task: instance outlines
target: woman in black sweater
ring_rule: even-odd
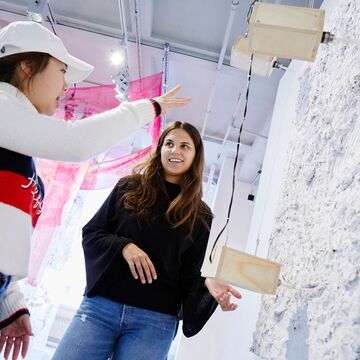
[[[202,174],[204,163],[204,153],[202,140],[196,128],[188,123],[175,122],[166,128],[161,135],[153,155],[146,161],[135,168],[132,175],[121,179],[97,213],[83,229],[83,244],[86,267],[87,285],[84,299],[68,330],[54,355],[53,360],[107,359],[112,356],[112,360],[161,360],[166,358],[180,318],[184,318],[183,331],[186,336],[192,336],[200,330],[212,314],[218,303],[224,311],[234,310],[237,306],[230,301],[231,294],[240,299],[240,293],[228,285],[201,276],[200,269],[205,255],[212,217],[211,211],[202,200]]]

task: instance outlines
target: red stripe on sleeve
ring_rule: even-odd
[[[27,178],[19,174],[13,172],[7,171],[0,171],[0,202],[1,202],[14,207],[28,214],[32,217],[32,224],[34,228],[39,216],[39,209],[33,207],[35,203],[34,198],[32,192],[36,191],[36,186]],[[37,196],[38,194],[34,195]]]

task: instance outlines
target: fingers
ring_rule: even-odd
[[[235,297],[239,299],[241,299],[241,297],[242,297],[240,292],[233,288],[229,286],[230,287],[226,290],[229,292]]]
[[[146,282],[143,270],[142,263],[139,261],[135,263],[135,266],[141,282],[143,284],[147,283]]]
[[[158,98],[158,99],[161,106],[162,106],[170,107],[183,106],[189,103],[192,99],[191,97],[178,98],[170,97],[165,97],[165,95],[162,96]]]
[[[217,300],[223,311],[232,311],[236,309],[237,307],[237,305],[233,303],[230,302],[232,292],[228,291],[229,290],[224,290],[217,298]]]
[[[130,270],[133,276],[136,280],[140,278],[141,284],[145,284],[146,282],[150,284],[157,279],[157,274],[154,266],[152,262],[146,253],[142,252],[135,255],[130,256],[127,260],[129,265]]]
[[[7,337],[5,349],[4,354],[4,358],[7,359],[8,359],[9,356],[14,343],[14,338],[12,337]]]
[[[149,268],[153,279],[156,280],[157,278],[157,274],[154,266],[151,260],[150,259],[149,257],[147,261],[148,262]]]
[[[133,276],[136,280],[138,279],[138,275],[136,271],[134,262],[129,262],[129,267],[131,272]]]
[[[21,348],[21,354],[24,359],[28,351],[29,345],[29,337],[30,336],[26,335],[25,336],[21,336],[13,338],[14,337],[7,337],[1,336],[0,341],[0,354],[5,343],[6,344],[4,354],[4,358],[7,360],[13,348],[12,355],[12,360],[17,360],[19,356],[20,350]]]
[[[12,360],[17,360],[19,354],[22,341],[22,337],[16,337],[14,342],[13,351]]]
[[[28,351],[30,339],[31,338],[27,335],[26,335],[22,337],[22,349],[21,354],[24,359]]]
[[[154,265],[153,264],[150,259],[147,255],[139,255],[139,259],[135,262],[135,267],[140,278],[141,283],[145,284],[147,281],[150,285],[154,279],[155,281],[157,277],[157,276]]]
[[[6,336],[2,335],[0,335],[0,355],[2,351],[5,343],[6,341]]]
[[[164,96],[166,96],[170,97],[174,95],[181,89],[181,85],[178,85],[176,86],[164,94]]]

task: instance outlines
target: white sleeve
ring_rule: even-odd
[[[68,122],[36,113],[7,98],[0,98],[0,147],[30,156],[54,160],[78,162],[86,160],[104,151],[143,125],[151,121],[156,116],[150,100],[141,100],[122,104],[114,109],[74,122]]]
[[[20,278],[26,277],[28,273],[30,248],[31,244],[30,240],[32,229],[31,216],[18,208],[9,204],[2,203],[0,199],[0,268],[0,272]],[[11,196],[15,197],[19,196],[19,193],[15,193]]]
[[[6,325],[25,313],[28,313],[25,300],[23,295],[20,290],[17,281],[11,281],[5,293],[5,297],[0,303],[0,328]]]

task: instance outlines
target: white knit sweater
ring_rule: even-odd
[[[138,128],[152,120],[155,115],[153,106],[149,100],[141,100],[130,103],[124,103],[116,108],[90,117],[77,122],[68,122],[39,114],[27,97],[16,88],[9,84],[0,82],[0,147],[14,152],[32,157],[37,157],[55,160],[76,162],[88,159],[112,146]],[[6,201],[2,199],[0,190],[0,273],[13,276],[5,297],[0,304],[0,325],[16,319],[16,315],[20,309],[26,308],[23,297],[18,288],[16,281],[26,276],[28,271],[30,248],[30,240],[33,228],[31,218],[28,212],[17,207],[9,198],[9,194],[5,192]],[[6,184],[6,177],[10,172],[0,168],[0,183]],[[33,205],[29,203],[29,207]]]

